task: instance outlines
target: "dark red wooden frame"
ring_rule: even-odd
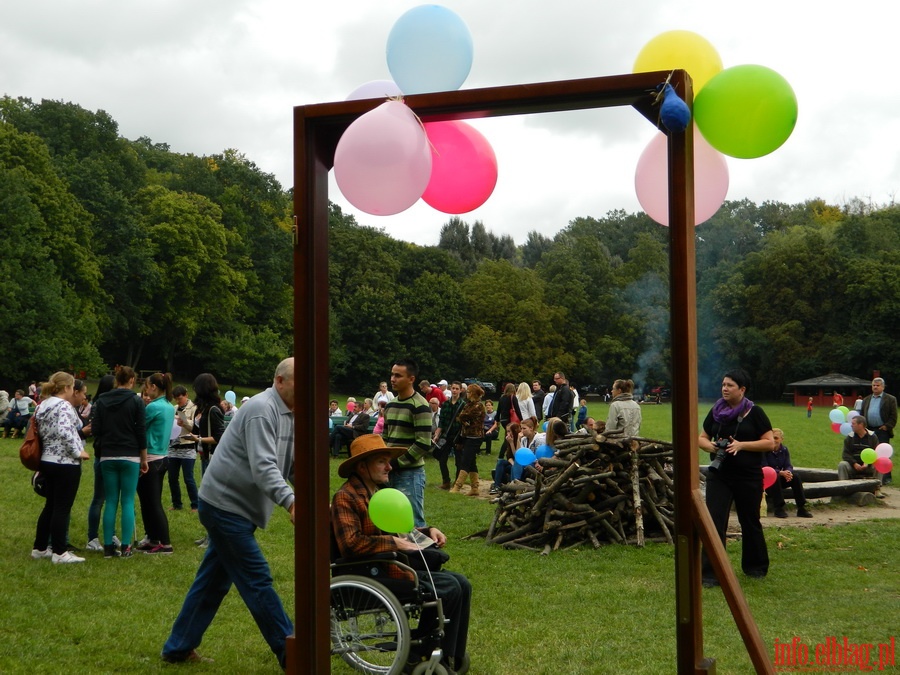
[[[295,107],[294,112],[295,232],[294,237],[296,428],[295,587],[295,635],[288,640],[288,673],[330,673],[329,610],[329,466],[326,431],[321,419],[328,402],[328,176],[338,139],[351,122],[383,101],[372,99]],[[725,595],[757,672],[773,673],[770,660],[699,492],[698,465],[697,363],[692,128],[668,136],[669,187],[670,288],[676,512],[675,525],[675,561],[677,673],[715,673],[715,661],[704,657],[699,553],[702,540],[720,577]],[[425,122],[612,107],[630,105],[656,126],[657,110],[653,106],[655,89],[670,75],[667,71],[415,95],[404,100]],[[690,77],[683,71],[673,71],[670,82],[689,105],[694,101]]]

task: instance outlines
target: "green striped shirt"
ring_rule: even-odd
[[[388,403],[383,413],[385,417],[383,436],[386,446],[408,446],[408,452],[397,460],[399,468],[406,469],[424,466],[424,458],[431,446],[431,410],[425,398],[415,391],[411,397],[403,399],[396,398]]]

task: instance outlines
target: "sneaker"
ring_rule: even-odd
[[[165,545],[160,543],[148,550],[142,551],[146,554],[172,554],[174,549],[171,545]]]
[[[86,551],[97,552],[103,552],[105,547],[99,542],[99,538],[94,538],[87,543],[85,547]]]
[[[775,517],[780,518],[786,518],[788,517],[786,512],[782,509],[776,509],[774,513]]]
[[[104,545],[103,548],[104,554],[104,558],[110,558],[119,557],[120,554],[115,544],[110,545]]]
[[[497,494],[501,491],[500,490],[496,485],[491,485],[489,492],[492,495]]]
[[[206,535],[201,538],[194,541],[195,545],[196,545],[201,548],[206,548],[208,545],[208,536]]]
[[[76,556],[69,551],[67,551],[60,555],[53,553],[52,556],[52,560],[53,564],[60,564],[83,563],[86,559]]]
[[[113,535],[112,540],[113,540],[113,544],[118,548],[122,547],[121,546],[121,540],[115,535]]]
[[[167,663],[200,662],[210,663],[214,661],[213,659],[201,656],[196,650],[192,650],[184,655],[162,653],[161,656],[162,660]]]
[[[49,558],[53,555],[51,549],[47,548],[46,550],[33,549],[31,554],[32,559],[38,559]]]
[[[168,508],[169,511],[178,511],[182,510],[182,507],[180,506],[173,506]]]
[[[799,508],[797,512],[797,517],[804,518],[813,518],[813,514],[805,508]]]
[[[135,547],[136,551],[148,552],[160,545],[160,542],[150,540],[144,537]]]
[[[122,548],[120,553],[120,557],[125,558],[131,558],[134,554],[134,550],[132,546],[127,546]]]

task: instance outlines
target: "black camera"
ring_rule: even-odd
[[[709,470],[718,472],[726,456],[726,449],[732,441],[728,438],[720,438],[713,442],[716,449],[714,457],[709,465]]]

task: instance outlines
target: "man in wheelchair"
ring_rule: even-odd
[[[406,538],[385,533],[378,529],[369,517],[368,508],[371,496],[381,487],[387,487],[392,459],[406,452],[407,448],[387,447],[381,435],[363,435],[352,442],[350,450],[351,457],[341,464],[338,471],[339,475],[347,480],[335,494],[331,506],[332,531],[339,555],[343,558],[357,558],[395,552],[408,554],[410,562],[420,559],[417,545]],[[440,598],[446,623],[440,643],[443,651],[442,665],[451,674],[467,669],[466,647],[471,599],[471,584],[463,574],[447,571],[413,571],[408,567],[387,563],[384,568],[387,579],[414,582],[418,576],[418,585]],[[446,542],[446,537],[438,528],[426,527],[418,530],[433,540],[440,549]],[[418,629],[428,628],[427,623],[435,624],[439,619],[434,611],[423,612]],[[413,655],[411,663],[429,655]]]

